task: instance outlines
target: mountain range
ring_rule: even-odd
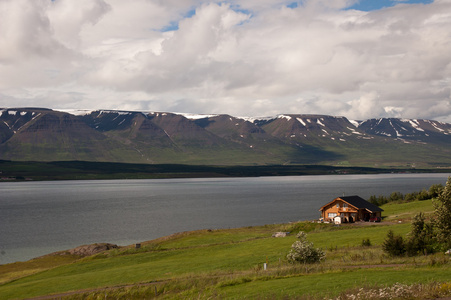
[[[104,110],[88,111],[60,111],[42,108],[2,108],[0,112],[0,159],[18,161],[82,161],[144,163],[154,164],[169,163],[199,165],[253,165],[276,164],[317,164],[341,166],[402,167],[440,168],[451,166],[451,124],[431,120],[413,119],[383,118],[358,121],[336,116],[296,114],[288,114],[265,118],[241,118],[228,115],[195,115],[171,113]]]

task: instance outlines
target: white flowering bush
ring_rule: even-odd
[[[356,291],[349,293],[345,293],[334,299],[337,300],[378,300],[401,299],[419,299],[445,297],[451,295],[451,283],[447,283],[439,284],[441,283],[418,284],[408,285],[400,283],[393,284],[395,285],[376,288],[361,288]]]
[[[291,263],[314,263],[319,262],[325,258],[325,253],[322,249],[314,247],[313,243],[307,240],[307,236],[305,232],[302,231],[297,234],[298,241],[296,241],[292,244],[291,249],[287,256],[288,261]]]

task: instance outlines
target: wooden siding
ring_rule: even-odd
[[[325,221],[329,221],[331,222],[334,216],[341,216],[345,222],[354,221],[367,220],[372,217],[381,217],[381,212],[371,212],[366,209],[359,209],[353,206],[339,198],[338,198],[330,203],[322,207],[321,212],[321,216]]]

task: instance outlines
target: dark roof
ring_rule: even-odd
[[[384,210],[375,205],[369,202],[358,196],[344,196],[342,197],[338,197],[338,198],[343,200],[352,205],[360,209],[364,208],[372,212],[381,211],[383,211]]]

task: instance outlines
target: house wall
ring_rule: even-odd
[[[322,217],[324,220],[331,221],[334,216],[333,214],[340,215],[344,217],[349,219],[349,217],[353,216],[354,221],[362,219],[361,218],[361,217],[358,210],[341,200],[335,200],[335,201],[324,207],[324,208],[322,212]]]

